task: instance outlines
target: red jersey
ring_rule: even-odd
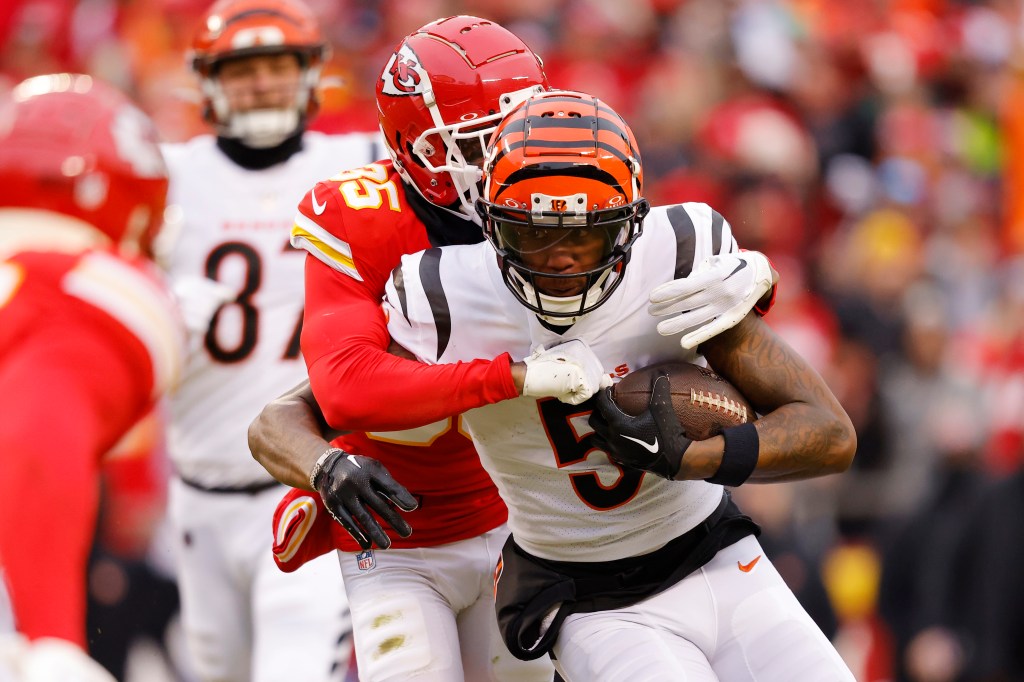
[[[414,531],[410,539],[393,538],[393,548],[432,546],[469,538],[490,530],[506,520],[507,512],[468,438],[460,428],[459,412],[517,396],[507,355],[444,366],[429,366],[387,353],[390,340],[380,304],[387,280],[404,255],[432,247],[426,226],[409,205],[401,179],[389,161],[342,173],[315,186],[300,203],[291,243],[308,251],[306,270],[306,299],[301,345],[314,394],[328,422],[338,430],[353,431],[335,442],[347,451],[377,459],[420,500],[420,508],[406,516]],[[358,551],[358,544],[338,527],[336,546],[347,551]],[[452,234],[467,227],[453,225]]]
[[[0,258],[0,425],[0,562],[18,630],[30,637],[55,636],[85,645],[86,561],[93,534],[98,497],[98,475],[101,458],[149,411],[158,395],[175,379],[180,366],[183,338],[173,300],[146,264],[134,263],[107,251],[91,248],[61,252],[7,250]],[[0,221],[0,236],[38,233],[38,224]]]

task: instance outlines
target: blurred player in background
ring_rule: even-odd
[[[146,415],[179,374],[185,335],[173,299],[150,259],[152,242],[162,222],[169,179],[151,121],[119,92],[85,75],[58,74],[35,77],[21,83],[0,102],[0,415],[0,567],[16,630],[34,643],[0,635],[0,679],[63,680],[113,680],[85,655],[86,563],[96,523],[101,459]],[[0,598],[0,630],[4,621],[4,600]]]
[[[553,652],[557,669],[569,682],[670,679],[778,682],[854,680],[838,655],[797,602],[755,540],[756,525],[732,504],[722,485],[812,477],[846,469],[857,442],[848,418],[820,377],[753,313],[707,329],[720,332],[698,346],[712,366],[738,386],[763,416],[705,441],[687,440],[666,396],[668,381],[657,381],[652,406],[635,418],[619,412],[604,393],[583,406],[525,396],[472,410],[462,416],[485,466],[508,505],[511,536],[502,553],[496,576],[496,605],[501,630],[510,651],[527,660]],[[552,92],[533,96],[506,117],[492,137],[484,168],[484,198],[479,203],[489,244],[442,247],[406,257],[389,280],[384,305],[393,341],[428,363],[451,363],[508,352],[515,358],[527,357],[534,347],[572,340],[589,347],[606,369],[620,373],[670,359],[700,362],[699,353],[660,333],[648,308],[652,292],[700,270],[707,258],[733,259],[735,276],[754,266],[740,256],[729,223],[703,203],[651,208],[642,194],[643,173],[639,151],[629,126],[604,103],[582,93]],[[744,299],[749,312],[759,295]]]
[[[267,682],[340,679],[351,661],[350,619],[339,568],[333,556],[310,564],[296,575],[283,575],[274,565],[268,526],[283,488],[249,456],[245,429],[264,404],[306,376],[299,346],[303,305],[303,255],[288,245],[295,204],[316,180],[375,159],[383,151],[376,135],[329,136],[305,130],[317,107],[317,82],[329,48],[311,11],[298,0],[222,0],[211,7],[196,32],[190,59],[205,98],[205,115],[216,131],[164,149],[172,177],[169,198],[173,213],[160,253],[193,337],[182,384],[173,396],[169,450],[175,474],[170,483],[169,514],[174,529],[184,630],[197,673],[202,680]]]

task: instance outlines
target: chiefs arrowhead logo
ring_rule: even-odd
[[[425,71],[422,67],[416,55],[408,45],[402,45],[399,51],[393,54],[381,77],[384,84],[382,89],[385,94],[396,96],[405,96],[423,92],[428,79]]]

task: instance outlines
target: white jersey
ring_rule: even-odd
[[[170,170],[169,223],[172,234],[161,254],[171,280],[184,277],[207,277],[226,284],[238,292],[237,301],[222,307],[189,357],[182,383],[173,397],[169,448],[174,467],[183,477],[206,486],[240,487],[271,480],[269,474],[253,459],[247,448],[247,428],[266,403],[301,381],[307,373],[298,347],[303,304],[304,252],[290,248],[289,235],[297,205],[313,184],[342,170],[375,161],[384,149],[376,135],[357,134],[334,136],[309,131],[303,137],[303,149],[284,162],[260,171],[240,168],[217,148],[214,136],[202,136],[181,144],[162,147]]]
[[[538,345],[549,347],[572,338],[583,338],[613,376],[668,359],[702,362],[694,352],[682,350],[677,337],[661,337],[656,330],[657,320],[647,313],[649,291],[657,285],[688,275],[696,264],[713,255],[738,250],[727,221],[705,204],[690,203],[653,208],[645,220],[620,286],[603,305],[558,335],[518,302],[504,285],[491,244],[445,247],[406,256],[388,286],[384,305],[392,338],[427,363],[442,363],[494,357],[507,350],[515,362],[523,359]],[[589,404],[573,406],[555,400],[521,397],[468,411],[463,417],[485,466],[509,508],[509,526],[518,544],[533,555],[553,560],[605,561],[652,552],[698,524],[719,505],[722,487],[702,481],[667,481],[652,474],[623,470],[590,443]]]

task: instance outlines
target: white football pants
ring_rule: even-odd
[[[373,567],[360,569],[357,554],[340,552],[345,583],[352,612],[357,661],[361,682],[551,682],[555,670],[547,657],[525,663],[511,656],[500,637],[495,613],[493,589],[494,569],[509,530],[503,525],[478,537],[430,548],[375,550],[372,554]]]
[[[256,494],[203,492],[190,487],[172,477],[169,495],[169,513],[172,522],[182,606],[182,621],[189,653],[196,672],[202,682],[338,682],[343,679],[351,657],[351,624],[343,582],[336,553],[322,556],[290,574],[279,571],[272,557],[272,515],[285,490],[279,485]]]
[[[567,682],[818,682],[855,682],[854,677],[829,641],[806,613],[752,535],[720,551],[712,561],[666,591],[627,608],[569,616],[563,624],[554,648],[557,668]]]

